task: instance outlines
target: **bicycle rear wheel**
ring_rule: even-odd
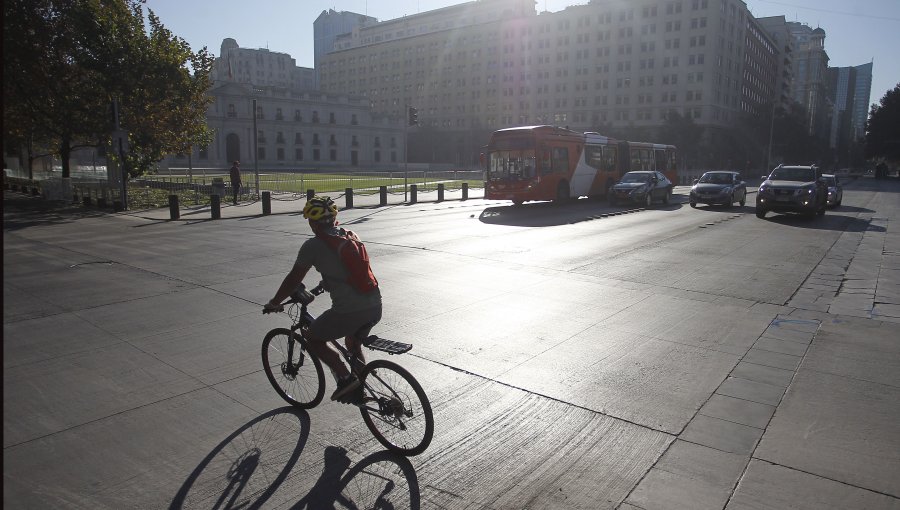
[[[366,365],[361,378],[363,386],[363,399],[360,408],[363,419],[369,429],[378,441],[388,449],[407,456],[417,455],[426,450],[432,440],[434,429],[434,420],[430,403],[422,387],[410,373],[395,363],[385,360],[374,360]]]
[[[310,354],[306,348],[306,344],[300,335],[284,328],[276,328],[267,334],[262,344],[262,358],[265,374],[276,391],[284,400],[294,406],[305,409],[314,407],[322,401],[325,391],[325,382],[324,373],[320,360]]]

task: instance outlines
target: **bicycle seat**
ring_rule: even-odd
[[[412,348],[412,344],[397,342],[381,338],[376,335],[371,335],[363,341],[363,345],[370,349],[386,352],[390,354],[401,354],[407,352]]]

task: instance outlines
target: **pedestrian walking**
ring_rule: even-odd
[[[233,197],[233,205],[237,205],[238,201],[237,201],[239,192],[242,185],[240,169],[240,165],[239,161],[235,160],[230,170],[230,177],[232,189]]]

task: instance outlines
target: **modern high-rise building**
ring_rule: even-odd
[[[865,135],[865,125],[868,114],[869,100],[871,89],[872,63],[851,67],[832,67],[828,69],[829,88],[832,93],[833,110],[831,117],[831,126],[829,140],[829,146],[836,151],[836,159],[840,162],[846,161],[850,165],[849,155],[855,143]]]
[[[693,119],[700,126],[714,128],[732,127],[742,114],[761,114],[778,90],[783,43],[778,43],[752,16],[742,0],[595,0],[556,12],[536,13],[534,0],[478,0],[388,21],[361,25],[335,39],[333,50],[318,61],[321,89],[367,97],[375,111],[400,116],[409,105],[417,107],[420,127],[448,134],[447,140],[474,139],[467,145],[484,144],[484,132],[515,125],[552,124],[585,131],[609,128],[659,128],[672,110]]]
[[[774,106],[787,110],[791,108],[794,101],[791,89],[794,81],[793,72],[794,39],[784,16],[758,18],[757,22],[766,30],[778,50]]]

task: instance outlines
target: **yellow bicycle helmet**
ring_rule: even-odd
[[[307,219],[318,222],[331,222],[336,218],[338,211],[337,206],[331,198],[326,196],[315,196],[307,202],[303,210],[303,216]]]

